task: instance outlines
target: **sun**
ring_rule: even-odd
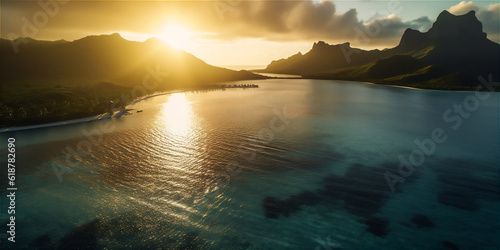
[[[191,39],[192,35],[192,32],[179,25],[175,24],[171,24],[164,28],[159,37],[162,40],[171,46],[178,49],[188,49],[192,42]]]

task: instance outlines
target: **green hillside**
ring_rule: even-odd
[[[325,79],[333,79],[370,82],[382,84],[404,86],[418,88],[428,88],[446,90],[467,90],[474,89],[476,85],[470,84],[474,81],[463,73],[450,71],[440,67],[424,63],[420,60],[410,56],[402,55],[398,55],[361,66],[346,68],[320,73],[305,75],[303,77]]]
[[[12,45],[12,41],[1,39],[2,63],[1,67],[2,93],[1,126],[25,125],[38,124],[80,118],[109,112],[113,102],[115,107],[125,105],[134,98],[153,93],[178,89],[206,88],[217,83],[236,80],[261,79],[265,77],[245,71],[235,71],[209,65],[192,55],[181,50],[174,49],[156,39],[151,39],[144,42],[136,42],[125,40],[118,34],[90,36],[72,42],[62,41],[40,41],[28,39],[21,43],[17,54]]]

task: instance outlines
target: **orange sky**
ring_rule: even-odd
[[[44,0],[27,2],[11,1],[2,1],[2,37],[11,39],[20,36],[46,40],[75,40],[88,35],[120,33],[125,39],[143,41],[151,37],[158,37],[173,46],[187,51],[211,64],[218,65],[265,65],[274,60],[290,56],[299,52],[306,53],[315,41],[322,40],[332,44],[350,42],[352,46],[363,48],[383,48],[395,46],[406,28],[412,28],[426,31],[432,24],[439,12],[447,8],[457,14],[470,10],[476,10],[478,17],[482,22],[491,39],[498,41],[498,12],[500,4],[493,2],[472,2],[442,1],[433,4],[429,2],[416,4],[396,1],[390,2],[382,1],[354,2],[310,1],[277,1],[169,2],[140,2],[136,1],[104,2],[63,2],[55,0]]]

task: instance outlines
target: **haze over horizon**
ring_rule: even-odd
[[[351,46],[366,49],[380,49],[393,47],[398,44],[405,29],[410,28],[425,32],[429,29],[439,13],[446,9],[453,14],[460,15],[474,10],[490,40],[499,43],[499,17],[500,3],[492,1],[452,1],[430,2],[415,1],[391,2],[375,1],[363,2],[303,1],[197,2],[69,2],[64,4],[53,1],[43,1],[41,5],[37,1],[21,2],[2,2],[2,15],[8,23],[2,22],[1,38],[13,39],[20,37],[30,37],[41,40],[75,40],[91,35],[119,33],[126,40],[143,41],[153,37],[161,39],[173,47],[184,50],[212,65],[220,66],[237,65],[265,65],[274,60],[287,57],[298,52],[306,53],[311,47],[313,42],[321,40],[331,44],[350,42]],[[30,25],[36,29],[25,28]]]

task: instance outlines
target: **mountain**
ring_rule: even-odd
[[[455,16],[447,11],[443,11],[428,32],[422,33],[416,30],[408,29],[405,32],[399,44],[392,52],[400,54],[404,53],[411,54],[427,63],[466,73],[474,77],[493,73],[498,76],[499,71],[500,45],[487,39],[487,34],[482,31],[482,23],[476,18],[475,11],[471,11],[465,15]]]
[[[271,62],[262,72],[270,73],[291,74],[301,75],[320,72],[352,66],[365,64],[372,61],[386,57],[388,55],[385,51],[375,50],[367,51],[351,47],[349,43],[334,45],[330,45],[321,40],[320,42],[314,43],[310,51],[303,55],[299,53],[288,58]],[[345,58],[348,53],[349,55],[349,59]]]
[[[150,39],[144,42],[137,42],[125,40],[118,34],[90,36],[71,42],[62,40],[56,41],[40,41],[29,38],[19,38],[13,41],[0,39],[1,65],[1,99],[0,126],[29,125],[81,118],[106,113],[117,107],[124,106],[135,98],[156,92],[176,89],[205,88],[216,83],[228,81],[266,78],[247,71],[235,71],[209,65],[185,51],[174,49],[157,39]],[[17,51],[13,45],[19,45]]]
[[[108,81],[125,86],[134,86],[142,84],[144,76],[148,74],[146,67],[160,68],[162,72],[168,72],[169,74],[161,88],[183,87],[196,85],[200,85],[218,82],[245,79],[256,79],[261,77],[246,71],[235,71],[212,66],[186,52],[172,48],[157,39],[150,39],[144,42],[136,42],[123,39],[118,33],[110,35],[90,36],[72,42],[60,41],[51,42],[28,39],[25,44],[19,43],[19,52],[16,53],[10,41],[2,39],[1,44],[1,51],[3,63],[2,68],[2,83],[7,84],[12,81],[51,80],[83,81],[90,82]]]
[[[417,88],[437,89],[446,90],[469,90],[476,86],[471,84],[475,80],[468,75],[462,72],[454,72],[441,67],[426,63],[421,60],[408,55],[396,55],[370,63],[364,65],[338,69],[327,72],[307,75],[308,78],[360,81],[383,84],[405,86]]]
[[[267,66],[264,72],[275,73],[296,74],[314,78],[352,80],[427,88],[448,89],[470,89],[478,84],[476,78],[480,75],[486,76],[492,74],[494,79],[500,79],[500,45],[487,39],[487,35],[482,31],[482,23],[477,19],[474,10],[462,16],[456,16],[444,10],[437,18],[432,27],[425,33],[411,29],[405,31],[398,46],[390,49],[369,51],[353,48],[347,43],[336,45],[330,45],[321,41],[314,44],[312,49],[304,55],[298,54],[286,59],[274,61]]]

